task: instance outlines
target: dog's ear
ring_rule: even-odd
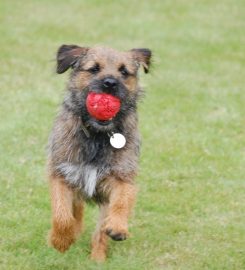
[[[132,49],[131,51],[133,54],[134,59],[136,60],[138,64],[143,66],[145,73],[148,73],[149,71],[150,66],[151,62],[152,53],[150,49],[144,48],[134,48],[136,49]]]
[[[57,54],[57,68],[56,70],[58,74],[64,73],[67,70],[71,67],[74,67],[79,58],[85,55],[86,55],[87,52],[89,48],[84,47],[80,47],[76,45],[63,45],[58,49]]]

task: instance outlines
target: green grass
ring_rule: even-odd
[[[87,1],[35,0],[15,1],[0,2],[0,56],[1,62],[0,97],[0,175],[1,181],[0,198],[0,270],[71,269],[189,269],[245,269],[245,88],[245,34],[245,1],[237,0],[141,1]],[[49,132],[58,107],[62,101],[67,75],[56,75],[54,58],[58,46],[64,43],[86,45],[102,44],[120,49],[129,49],[137,47],[150,47],[154,52],[154,64],[151,75],[141,77],[146,89],[146,96],[140,107],[140,124],[143,140],[140,175],[137,180],[140,190],[134,216],[130,221],[132,237],[123,243],[110,242],[109,259],[103,266],[99,266],[89,260],[89,241],[96,222],[97,208],[87,206],[85,219],[86,227],[85,233],[71,249],[63,255],[46,246],[46,236],[50,226],[50,208],[48,187],[45,176],[46,145]]]

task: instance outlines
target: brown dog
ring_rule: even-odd
[[[62,73],[71,68],[72,70],[65,99],[55,122],[49,141],[48,169],[50,184],[52,207],[52,229],[50,235],[50,242],[52,246],[61,252],[66,251],[75,240],[81,230],[83,220],[84,201],[91,199],[97,202],[100,208],[100,218],[95,232],[92,239],[92,260],[103,261],[106,257],[106,253],[108,236],[117,241],[124,240],[128,237],[128,218],[135,201],[136,191],[134,180],[136,175],[140,144],[137,126],[137,116],[136,109],[141,90],[138,84],[138,71],[141,64],[147,73],[150,63],[151,53],[150,49],[135,49],[125,52],[119,52],[113,49],[101,47],[87,48],[74,45],[62,45],[59,49],[57,55],[57,73]],[[90,115],[86,106],[87,97],[90,92],[101,93],[107,93],[120,99],[120,110],[113,118],[105,121],[99,120]],[[119,138],[113,133],[119,133],[120,139],[126,139],[126,145],[115,146],[111,140]]]

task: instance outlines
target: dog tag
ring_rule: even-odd
[[[119,149],[124,147],[126,143],[126,139],[122,134],[118,133],[113,133],[110,138],[110,144],[115,148]]]

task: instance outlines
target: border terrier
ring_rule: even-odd
[[[97,261],[105,261],[106,255],[108,238],[118,241],[125,240],[128,236],[128,217],[134,205],[136,194],[136,188],[134,179],[136,175],[140,146],[140,141],[137,122],[137,104],[142,91],[138,83],[138,76],[140,65],[147,74],[150,66],[151,50],[142,48],[121,52],[105,47],[82,47],[74,45],[62,45],[57,51],[57,73],[61,74],[71,68],[71,72],[64,101],[57,116],[49,139],[48,152],[48,173],[50,186],[52,215],[52,227],[49,237],[50,244],[60,252],[65,252],[76,239],[82,230],[83,224],[84,202],[94,200],[100,208],[99,220],[95,232],[92,237],[91,252],[91,258]],[[92,92],[97,94],[106,93],[120,100],[120,109],[115,116],[107,120],[98,120],[90,114],[86,105],[87,96]]]

